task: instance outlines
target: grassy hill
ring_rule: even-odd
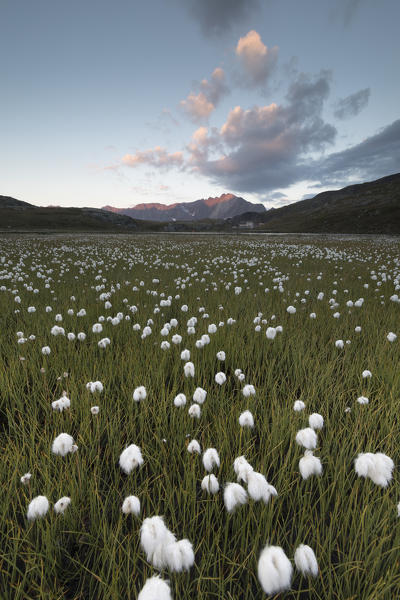
[[[91,231],[140,231],[145,227],[145,223],[137,221],[124,215],[114,214],[104,210],[92,208],[39,207],[5,196],[0,196],[0,226],[1,230],[18,231],[80,231],[84,232]]]
[[[373,181],[349,186],[339,190],[323,192],[310,199],[303,200],[281,208],[268,211],[264,214],[247,213],[232,220],[232,224],[236,226],[246,221],[252,220],[255,224],[255,228],[265,231],[278,232],[351,233],[375,233],[400,234],[400,174],[395,174]]]

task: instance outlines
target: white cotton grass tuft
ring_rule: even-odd
[[[187,449],[190,454],[194,453],[201,454],[201,448],[199,442],[195,439],[193,439],[188,445]]]
[[[393,332],[389,332],[386,337],[389,342],[392,343],[397,339],[397,335]]]
[[[24,485],[30,484],[29,483],[32,476],[30,472],[26,473],[22,476],[21,475],[20,482]]]
[[[371,371],[367,370],[364,370],[362,373],[362,378],[371,378],[372,376],[372,375]]]
[[[377,485],[383,487],[387,487],[392,478],[392,473],[394,466],[393,460],[388,456],[382,453],[360,453],[354,463],[355,471],[359,477],[368,477]]]
[[[105,337],[98,342],[98,347],[102,349],[105,349],[109,344],[110,346],[111,342],[110,338],[106,337]],[[68,334],[68,339],[73,339],[69,337],[72,334]]]
[[[169,531],[164,522],[163,517],[159,516],[154,516],[145,519],[141,527],[140,534],[140,544],[146,555],[147,561],[151,563],[155,568],[161,569],[166,566],[166,562],[164,554],[164,548],[168,545],[176,541],[176,539],[173,533]]]
[[[147,392],[145,386],[140,386],[136,388],[135,389],[133,393],[133,399],[135,402],[139,402],[146,399],[147,395]]]
[[[275,487],[268,483],[264,475],[260,473],[252,471],[248,473],[247,480],[247,490],[249,495],[254,501],[258,501],[263,500],[266,505],[272,496],[276,496],[278,495]]]
[[[309,427],[315,430],[320,430],[324,427],[324,421],[323,416],[317,413],[314,413],[309,416]]]
[[[191,418],[195,418],[199,419],[201,415],[201,410],[200,405],[199,405],[195,403],[189,407],[188,413]]]
[[[361,405],[365,405],[369,403],[369,399],[368,398],[364,396],[361,396],[357,398],[357,402]]]
[[[209,448],[204,452],[203,457],[203,465],[206,471],[210,472],[215,467],[219,468],[220,464],[220,459],[217,450],[214,448]]]
[[[63,514],[70,504],[72,500],[68,497],[62,497],[55,503],[54,507],[54,511],[58,514]]]
[[[226,359],[226,355],[224,351],[219,351],[218,353],[217,351],[216,358],[220,361],[225,361]]]
[[[40,495],[34,498],[33,498],[28,507],[27,516],[28,520],[34,520],[42,517],[48,512],[49,508],[49,503],[48,499],[44,496]]]
[[[250,465],[244,456],[240,456],[235,459],[234,464],[234,470],[237,477],[237,482],[243,481],[247,484],[249,474],[254,471],[253,467]]]
[[[92,393],[96,393],[97,392],[102,393],[103,389],[103,384],[99,381],[95,381],[93,382],[91,381],[86,384],[86,388]]]
[[[336,339],[335,344],[336,348],[341,349],[345,348],[344,347],[344,341],[341,339],[337,340]]]
[[[141,453],[141,449],[137,446],[135,444],[131,444],[122,452],[119,459],[119,463],[120,467],[126,474],[131,474],[132,470],[142,465],[144,461]]]
[[[162,517],[157,516],[144,519],[141,529],[141,545],[146,554],[148,562],[158,569],[162,569],[167,567],[172,571],[178,572],[189,569],[194,563],[194,554],[192,546],[189,540],[185,539],[177,541],[175,536],[166,526]]]
[[[185,349],[181,352],[180,356],[181,360],[185,361],[189,361],[190,359],[190,351],[188,349]]]
[[[303,457],[299,461],[299,469],[301,475],[304,480],[308,479],[311,475],[315,475],[319,476],[322,474],[323,470],[321,462],[319,458],[314,456],[312,450],[306,450]]]
[[[299,412],[300,412],[305,409],[305,404],[304,402],[300,400],[296,400],[294,403],[293,408],[294,411]]]
[[[133,495],[130,495],[125,498],[122,505],[122,512],[125,514],[133,514],[137,516],[141,515],[140,514],[140,501],[138,497]]]
[[[307,449],[312,450],[316,448],[317,444],[317,435],[312,428],[308,427],[298,431],[296,435],[296,442]]]
[[[225,507],[228,512],[233,512],[237,507],[246,503],[248,498],[246,490],[238,483],[232,483],[230,482],[226,484],[224,491],[224,503]]]
[[[67,396],[66,392],[63,392],[63,395],[59,399],[52,402],[52,409],[56,411],[61,412],[66,409],[70,408],[71,401],[70,400]]]
[[[317,560],[314,552],[311,547],[307,545],[302,544],[298,546],[295,552],[294,559],[297,570],[303,574],[301,575],[308,576],[317,577],[319,572]]]
[[[193,394],[193,401],[198,404],[203,404],[206,398],[207,394],[206,390],[200,387],[198,387]]]
[[[215,376],[215,382],[219,385],[223,385],[226,381],[226,377],[225,373],[221,372],[218,372]]]
[[[277,331],[276,328],[272,327],[268,327],[266,331],[266,335],[267,339],[273,340],[276,336]]]
[[[176,572],[180,572],[185,570],[189,570],[194,563],[194,554],[192,545],[190,541],[186,539],[182,539],[166,546],[165,550],[166,562],[167,565],[170,570]]]
[[[96,415],[98,414],[100,410],[99,406],[92,406],[90,410],[92,415]]]
[[[186,378],[195,376],[195,368],[193,362],[186,362],[184,365],[184,374]]]
[[[186,398],[185,394],[181,393],[179,393],[174,399],[174,405],[177,407],[181,407],[185,405],[186,405]]]
[[[62,433],[56,437],[53,442],[52,447],[52,452],[57,455],[64,456],[71,452],[75,451],[74,439],[70,434]]]
[[[399,519],[400,517],[400,501],[397,505],[397,515]]]
[[[246,410],[239,417],[239,425],[242,427],[246,427],[253,428],[254,426],[254,419],[252,414],[250,411]]]
[[[203,479],[201,483],[201,488],[202,490],[207,492],[207,493],[215,495],[219,490],[219,483],[215,475],[213,474],[209,474],[211,475],[206,475]]]
[[[255,395],[256,393],[254,386],[250,384],[246,384],[248,385],[245,385],[242,391],[243,396],[246,397],[250,397],[251,395]]]
[[[147,579],[145,583],[138,596],[138,600],[173,600],[172,594],[170,589],[169,582],[165,581],[158,576],[154,576]]]
[[[262,551],[258,563],[258,578],[264,592],[268,595],[274,595],[280,592],[290,589],[293,570],[292,564],[281,547],[277,546],[266,546]]]

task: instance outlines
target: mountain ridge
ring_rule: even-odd
[[[243,198],[230,193],[225,193],[218,197],[211,197],[188,202],[182,202],[169,205],[165,205],[158,203],[140,204],[125,208],[119,208],[108,205],[101,208],[117,214],[123,214],[132,218],[166,222],[181,221],[194,221],[206,219],[228,219],[250,210],[253,212],[261,213],[267,211],[262,203],[254,204],[248,201]]]
[[[196,220],[167,221],[135,219],[125,215],[97,208],[59,207],[41,207],[7,196],[0,196],[0,227],[1,231],[40,232],[58,231],[134,233],[149,232],[235,232],[241,229],[254,232],[293,233],[335,233],[400,234],[400,172],[372,181],[350,185],[338,190],[324,191],[311,198],[299,201],[279,208],[259,211],[246,210],[233,217],[204,218]],[[214,208],[223,207],[233,200],[214,202]],[[258,206],[234,196],[233,202],[243,200],[246,207]],[[211,205],[215,199],[210,197]]]

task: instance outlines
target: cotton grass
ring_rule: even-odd
[[[47,512],[48,512],[49,508],[49,503],[48,499],[44,496],[41,495],[34,498],[29,504],[27,513],[27,517],[29,521],[44,517]]]
[[[290,589],[293,570],[291,563],[281,547],[275,546],[266,546],[262,551],[259,558],[257,571],[259,581],[264,592],[268,595],[273,595]]]
[[[129,474],[135,469],[141,466],[144,461],[141,453],[141,449],[137,446],[135,444],[131,444],[122,452],[119,458],[119,463],[120,467],[124,473]]]

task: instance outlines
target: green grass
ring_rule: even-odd
[[[156,573],[140,548],[140,527],[144,518],[160,514],[178,538],[187,538],[194,544],[195,564],[188,573],[162,573],[170,581],[175,599],[260,600],[265,597],[257,578],[257,559],[267,543],[281,546],[291,560],[299,543],[313,547],[321,570],[318,579],[308,579],[295,572],[291,590],[281,595],[286,598],[377,600],[400,597],[400,527],[397,516],[399,447],[400,343],[385,340],[389,330],[399,334],[399,305],[389,301],[400,273],[399,243],[384,241],[244,237],[94,237],[66,236],[40,239],[3,237],[0,241],[0,287],[0,313],[1,489],[0,598],[24,600],[136,599],[147,577]],[[219,451],[221,466],[215,473],[221,485],[235,479],[233,460],[241,454],[276,487],[279,495],[267,504],[251,502],[229,515],[224,508],[222,491],[208,498],[199,487],[205,472],[200,457],[186,452],[189,436]],[[296,431],[308,425],[308,414],[320,412],[325,420],[316,452],[323,464],[323,475],[303,482],[297,466],[303,450],[295,443]],[[359,452],[384,452],[396,462],[392,482],[384,489],[356,476],[353,463]],[[126,477],[117,462],[126,444],[141,446],[145,465]],[[80,449],[64,459],[51,453],[51,443],[60,432],[71,433]],[[52,505],[44,519],[27,522],[28,502],[37,495],[46,495]],[[50,335],[56,313],[62,313],[65,332],[87,332],[84,343]],[[209,392],[199,421],[188,416],[191,396],[198,385]],[[124,498],[132,493],[141,499],[141,517],[125,516],[120,509]],[[92,334],[92,326],[100,317],[119,313],[132,317],[116,326],[104,321],[102,334]],[[244,398],[233,370],[240,367],[257,392],[255,397]],[[195,343],[212,323],[224,322],[204,349],[195,349]],[[196,377],[185,379],[179,352],[190,349]],[[65,389],[71,399],[70,411],[53,413],[51,405]],[[247,408],[254,414],[255,429],[241,431],[237,417]],[[175,332],[184,336],[181,344],[162,352],[159,344]],[[53,505],[62,496],[71,496],[72,503],[63,516],[54,514]],[[154,290],[173,297],[172,305],[153,314],[161,298],[145,291]],[[166,338],[159,336],[162,325],[174,317],[180,325]],[[153,318],[152,335],[142,340],[133,323],[144,325]],[[280,324],[284,330],[272,342],[265,337],[265,327]],[[144,384],[148,398],[138,405],[132,399],[133,389]],[[86,382],[99,379],[105,392],[93,395],[86,390]],[[277,272],[289,277],[282,293],[273,288]],[[186,393],[189,404],[179,410],[172,401],[178,392]],[[252,321],[260,311],[268,321],[257,334]],[[371,270],[392,276],[378,287],[371,277]],[[187,335],[186,321],[197,315],[196,335]],[[366,299],[362,308],[346,308],[346,300]],[[98,297],[113,288],[108,311]],[[220,388],[213,376],[222,369],[228,381]],[[292,411],[296,398],[307,403],[304,413]],[[108,336],[112,344],[105,350],[98,349],[98,339]],[[22,486],[19,478],[29,470],[33,475],[29,486]],[[37,337],[19,346],[16,332]],[[335,348],[336,339],[352,340],[342,351]],[[355,400],[361,395],[369,396],[369,405],[361,407]],[[225,364],[215,359],[218,350],[226,351]],[[95,290],[100,269],[105,289]],[[370,381],[360,377],[364,368],[373,371]],[[331,311],[328,300],[336,297],[339,307]],[[295,316],[285,312],[289,303],[297,307]],[[49,289],[37,270],[51,277]],[[101,412],[93,417],[89,407],[98,404]],[[40,354],[43,345],[51,346],[50,356]],[[22,303],[16,305],[12,291],[17,289]],[[75,316],[82,306],[88,312],[86,317]],[[203,319],[198,307],[204,307],[210,318]],[[240,295],[233,294],[236,284],[244,288]],[[323,301],[316,300],[319,291],[326,293]],[[26,307],[34,305],[37,312],[29,314]],[[126,305],[138,306],[134,316]],[[31,282],[38,294],[25,289]],[[187,314],[180,311],[183,304],[190,306]],[[237,322],[227,326],[229,316]]]

